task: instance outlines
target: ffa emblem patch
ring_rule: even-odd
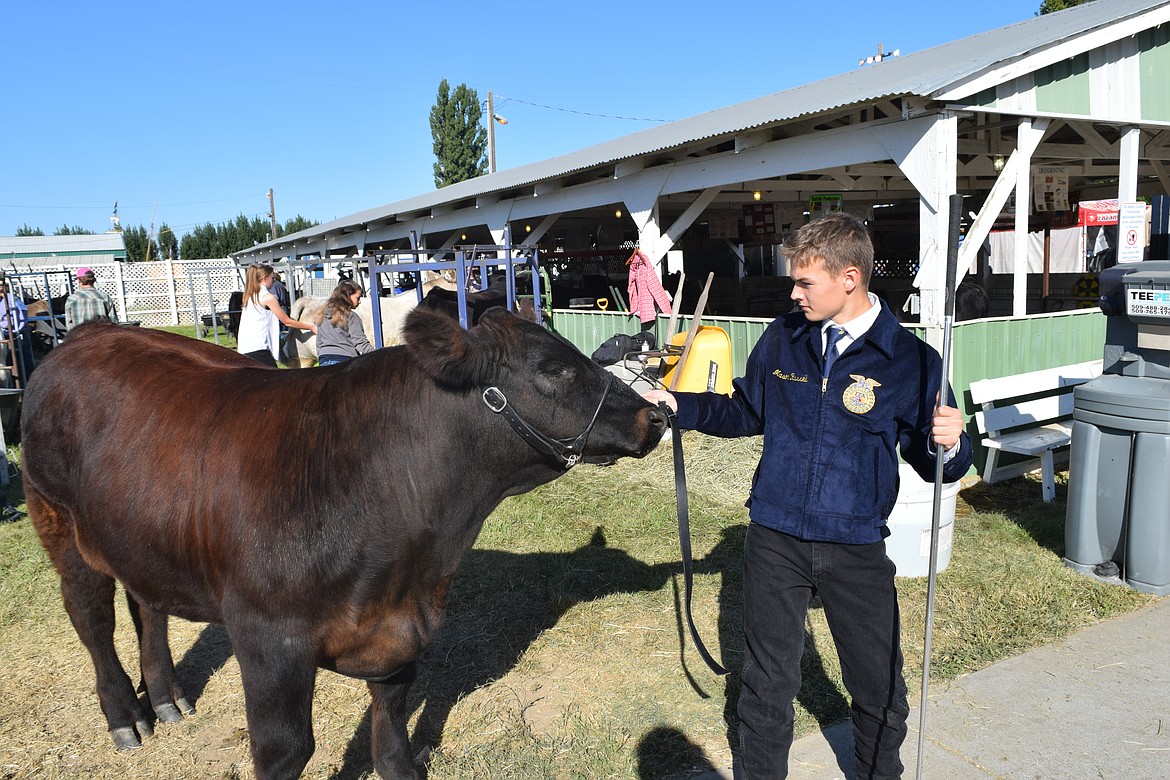
[[[876,400],[874,389],[882,385],[875,380],[866,378],[860,375],[849,375],[855,381],[845,389],[842,398],[845,408],[856,414],[864,414],[870,411],[874,407]]]

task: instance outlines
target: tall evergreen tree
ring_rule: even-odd
[[[290,219],[285,222],[281,230],[281,235],[283,236],[313,227],[320,223],[305,218],[298,213],[295,217]]]
[[[83,235],[93,235],[94,231],[86,229],[76,225],[71,227],[67,225],[62,226],[54,231],[54,236]]]
[[[451,90],[446,79],[442,79],[438,89],[437,99],[429,114],[436,162],[433,169],[435,186],[439,188],[482,175],[487,172],[487,160],[486,156],[487,134],[481,123],[482,111],[477,92],[463,83]]]
[[[158,259],[159,254],[157,246],[145,226],[140,226],[124,228],[122,232],[127,255],[127,260],[131,262],[138,262],[145,261],[148,257],[148,245],[149,247],[149,258]]]
[[[21,237],[44,236],[44,232],[39,227],[35,228],[30,227],[26,223],[19,227],[18,227],[15,234],[16,237]]]
[[[184,260],[219,258],[226,257],[233,252],[243,250],[268,240],[271,229],[270,220],[257,216],[250,219],[241,213],[236,219],[230,222],[217,225],[209,223],[199,226],[183,237],[180,246],[181,255]],[[285,223],[281,234],[286,234],[312,227],[318,224],[298,215]]]
[[[178,256],[178,240],[168,225],[164,222],[160,227],[158,235],[157,243],[159,250],[159,256],[153,259],[176,259]]]
[[[1042,15],[1055,12],[1083,4],[1093,0],[1043,0],[1039,10],[1038,15]]]

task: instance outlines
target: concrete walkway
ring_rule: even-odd
[[[1165,598],[1148,608],[1097,624],[1062,640],[947,683],[930,684],[921,777],[933,780],[1160,780],[1170,777],[1170,598]],[[852,738],[849,723],[841,723],[794,742],[790,758],[791,780],[857,780],[852,765]],[[901,751],[907,779],[916,777],[919,714],[917,697],[911,704],[910,733]],[[730,779],[736,774],[730,768],[697,776],[702,780]]]

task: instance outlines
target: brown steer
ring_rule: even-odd
[[[269,370],[218,346],[162,332],[95,323],[81,326],[36,369],[26,390],[23,419],[24,486],[30,517],[61,578],[65,607],[95,666],[99,698],[116,747],[137,747],[152,728],[113,645],[115,580],[124,584],[139,637],[142,679],[157,719],[177,720],[193,711],[178,686],[167,638],[167,615],[224,624],[241,670],[255,774],[262,780],[298,777],[314,750],[310,707],[318,667],[366,680],[372,697],[373,761],[383,779],[416,777],[408,751],[406,700],[416,661],[442,620],[453,577],[487,517],[501,500],[554,479],[577,459],[556,449],[582,443],[584,460],[645,456],[662,439],[667,418],[556,335],[501,310],[491,311],[469,332],[442,314],[418,310],[407,320],[407,347],[379,350],[327,369]],[[510,427],[518,419],[529,428],[523,437]]]

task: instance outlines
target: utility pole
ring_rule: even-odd
[[[489,173],[496,173],[495,140],[495,136],[494,125],[495,121],[494,114],[493,93],[489,90],[487,98],[488,150]]]
[[[267,195],[269,202],[269,211],[268,215],[270,220],[272,233],[272,239],[275,240],[278,236],[278,228],[275,214],[274,195],[273,189],[271,188],[267,191]]]
[[[487,105],[488,160],[489,166],[489,173],[496,173],[495,137],[494,124],[497,122],[504,125],[508,123],[507,119],[502,116],[497,115],[494,111],[493,93],[489,91],[486,103]]]
[[[152,211],[151,225],[146,244],[145,261],[149,261],[151,257],[151,252],[153,241],[155,217],[157,209],[157,202]]]

